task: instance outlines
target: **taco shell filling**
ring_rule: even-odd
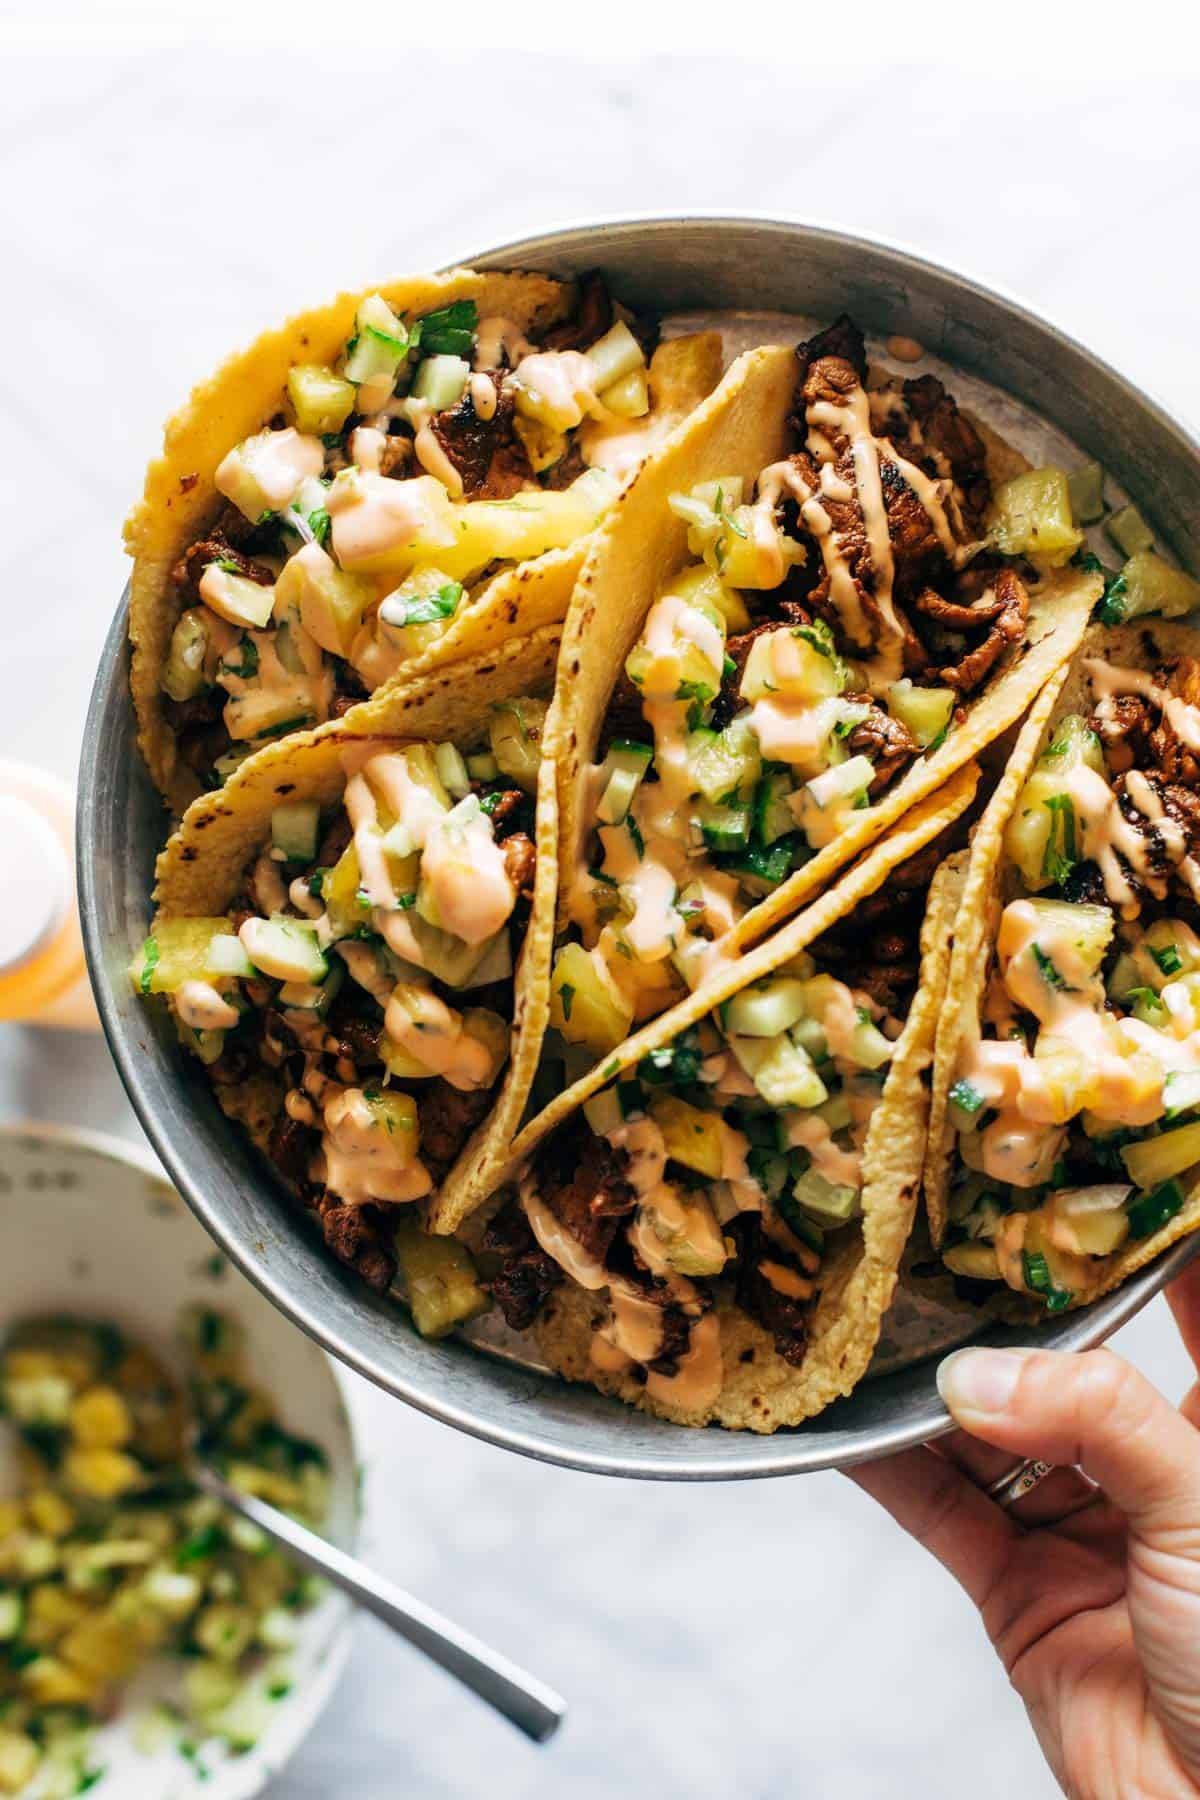
[[[552,983],[552,1020],[563,1036],[599,1057],[644,1022],[711,981],[723,966],[824,887],[850,859],[1014,722],[1079,641],[1102,580],[1068,561],[1080,544],[1056,469],[992,478],[993,467],[1012,471],[1015,455],[982,436],[933,377],[901,382],[868,372],[861,333],[845,318],[797,351],[765,349],[743,356],[688,426],[646,466],[592,546],[565,626],[560,696],[549,734],[559,760],[562,828],[560,936]]]
[[[1135,626],[1093,627],[1076,658],[1035,707],[976,835],[952,961],[944,1026],[939,1037],[926,1185],[932,1230],[946,1264],[976,1298],[1006,1288],[1052,1314],[1097,1298],[1200,1223],[1200,633],[1190,626],[1147,618]]]
[[[505,637],[562,619],[582,560],[582,546],[640,462],[718,381],[721,365],[720,335],[707,332],[654,347],[655,328],[615,305],[598,275],[571,286],[534,275],[456,273],[381,289],[294,320],[227,364],[174,421],[125,535],[135,562],[132,596],[133,682],[144,751],[155,778],[176,807],[223,780],[263,743],[336,717],[407,674],[480,653]]]
[[[318,1215],[328,1246],[374,1287],[387,1288],[396,1272],[395,1232],[440,1207],[444,1230],[458,1222],[454,1167],[486,1158],[495,1133],[505,1150],[524,1103],[541,1033],[529,1034],[527,981],[553,914],[554,785],[543,775],[540,741],[559,636],[554,627],[519,641],[494,663],[467,665],[465,688],[449,672],[396,690],[389,736],[362,737],[335,725],[278,745],[241,770],[222,791],[198,799],[159,860],[158,914],[130,973],[140,993],[164,997],[182,1044],[205,1066],[223,1108],[242,1123],[282,1177]]]
[[[531,1128],[512,1189],[483,1234],[490,1288],[512,1326],[532,1330],[553,1367],[669,1419],[769,1431],[807,1418],[854,1385],[870,1361],[916,1206],[928,1096],[924,1081],[946,970],[959,867],[949,834],[973,797],[973,768],[912,814],[832,891],[727,976],[715,1008],[696,997],[624,1045],[602,1085],[592,1076],[572,1089]]]

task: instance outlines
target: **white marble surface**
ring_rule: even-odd
[[[1151,7],[1106,39],[1100,9],[1078,57],[1061,31],[967,38],[954,76],[961,6],[946,30],[895,50],[915,66],[859,68],[842,52],[823,92],[819,31],[759,63],[658,57],[601,64],[491,51],[472,60],[414,47],[435,33],[397,7],[356,6],[335,27],[358,50],[326,55],[334,15],[296,4],[266,32],[252,3],[242,6],[253,51],[229,51],[198,7],[21,3],[0,32],[56,44],[8,60],[0,132],[2,570],[5,689],[0,749],[71,775],[96,652],[124,575],[118,528],[165,413],[226,349],[303,300],[570,216],[689,207],[791,213],[899,239],[1023,295],[1191,417],[1200,416],[1200,376],[1191,355],[1199,254],[1191,221],[1198,168],[1194,40],[1153,36],[1167,9]],[[360,1385],[372,1535],[381,1566],[540,1670],[572,1698],[574,1715],[553,1750],[535,1752],[366,1625],[335,1709],[272,1792],[285,1800],[503,1794],[514,1800],[635,1794],[823,1797],[1047,1795],[1054,1790],[970,1611],[953,1586],[839,1477],[717,1488],[644,1487],[545,1470],[460,1438]],[[9,1029],[0,1031],[0,1117],[48,1117],[137,1134],[101,1043]],[[1122,1346],[1173,1394],[1183,1387],[1184,1365],[1160,1302],[1123,1333]],[[677,43],[723,50],[735,36],[728,15],[696,4]],[[604,34],[581,14],[545,41],[639,45],[634,28]],[[520,39],[522,23],[494,17],[468,34],[457,11],[443,32],[484,45]],[[932,44],[939,67],[915,67]]]

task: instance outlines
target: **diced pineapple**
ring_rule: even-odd
[[[1034,899],[1027,902],[1037,915],[1037,940],[1048,955],[1053,956],[1055,946],[1067,946],[1078,955],[1086,971],[1095,975],[1103,962],[1114,931],[1113,913],[1107,906],[1091,904]]]
[[[466,1247],[453,1238],[429,1235],[414,1216],[403,1216],[394,1232],[394,1245],[414,1321],[419,1334],[426,1338],[442,1337],[459,1325],[489,1310],[490,1297],[479,1284],[473,1261]]]
[[[968,1240],[947,1248],[943,1253],[943,1261],[952,1273],[964,1278],[976,1280],[997,1281],[1002,1279],[997,1253],[991,1244],[980,1240]]]
[[[562,946],[555,961],[551,984],[551,1023],[568,1042],[583,1044],[598,1054],[616,1048],[629,1034],[633,1013],[632,1005],[617,986],[602,959],[575,942]]]
[[[1184,616],[1200,607],[1200,583],[1191,576],[1173,567],[1151,549],[1143,549],[1131,556],[1107,591],[1100,615],[1105,623],[1114,624],[1141,615],[1155,613],[1167,617]]]
[[[210,610],[228,623],[246,630],[262,629],[270,622],[275,604],[275,588],[273,584],[262,584],[212,562],[206,567],[198,585],[198,596]]]
[[[692,1105],[674,1096],[664,1096],[653,1101],[649,1107],[650,1114],[662,1133],[668,1157],[713,1179],[721,1178],[723,1166],[723,1133],[721,1115]]]
[[[1050,567],[1059,567],[1066,563],[1083,542],[1083,535],[1073,523],[1067,475],[1059,468],[1049,466],[1024,472],[996,488],[987,520],[989,541],[1005,555],[1022,555]]]
[[[25,1734],[0,1725],[0,1794],[18,1795],[34,1777],[41,1759],[41,1752],[36,1742]]]
[[[940,739],[949,726],[958,702],[958,696],[953,689],[918,686],[907,678],[892,685],[888,691],[888,711],[907,727],[920,748],[927,749]]]
[[[340,570],[320,544],[311,541],[288,559],[275,584],[276,610],[294,608],[304,629],[325,652],[346,658],[362,622],[363,611],[373,601],[377,587],[370,580]]]
[[[566,455],[570,441],[566,432],[558,430],[543,420],[516,414],[513,419],[514,432],[524,449],[531,468],[536,475],[556,465]]]
[[[748,630],[753,622],[740,593],[701,562],[688,568],[671,578],[663,591],[681,599],[688,604],[701,603],[710,613],[715,609],[724,619],[727,633],[738,633]]]
[[[27,1507],[30,1520],[37,1530],[52,1538],[58,1539],[67,1536],[75,1527],[77,1515],[75,1511],[63,1497],[50,1487],[36,1490],[28,1496]]]
[[[356,403],[355,386],[326,365],[297,364],[288,373],[287,386],[299,432],[321,436],[340,432]]]
[[[279,430],[266,430],[247,439],[230,451],[215,471],[215,485],[253,524],[266,512],[277,511],[289,505],[305,480],[319,476],[324,466],[324,450],[319,438],[289,427]]]
[[[79,1395],[73,1403],[70,1416],[70,1429],[77,1443],[85,1449],[100,1448],[122,1449],[130,1442],[134,1432],[134,1423],[123,1397],[112,1387],[96,1386]]]
[[[28,1615],[22,1635],[25,1641],[38,1648],[48,1648],[86,1615],[89,1609],[87,1600],[70,1592],[58,1583],[45,1582],[33,1588],[28,1597]]]
[[[1149,1190],[1200,1163],[1200,1121],[1126,1146],[1119,1152],[1131,1181],[1141,1190]]]
[[[397,1163],[407,1164],[415,1160],[419,1149],[419,1126],[417,1106],[413,1096],[393,1090],[379,1092],[371,1091],[366,1097],[377,1128],[387,1134],[389,1154]]]
[[[130,975],[136,989],[144,994],[174,992],[188,980],[211,980],[215,974],[210,961],[210,951],[214,938],[228,936],[231,931],[230,919],[222,916],[159,920],[130,966]]]
[[[603,390],[600,396],[601,402],[609,412],[625,418],[640,418],[649,412],[650,398],[647,371],[643,368],[635,368]]]
[[[130,1456],[119,1450],[73,1448],[67,1452],[62,1469],[68,1485],[82,1493],[101,1500],[114,1500],[136,1488],[144,1478],[139,1464]]]
[[[489,1009],[474,1007],[464,1008],[462,1016],[462,1029],[465,1034],[484,1046],[490,1057],[490,1071],[482,1084],[489,1087],[494,1085],[509,1056],[511,1044],[511,1032],[509,1024],[497,1013]]]
[[[98,1680],[69,1666],[57,1657],[46,1655],[25,1667],[21,1674],[22,1685],[32,1701],[39,1706],[88,1706],[96,1699],[100,1684]]]

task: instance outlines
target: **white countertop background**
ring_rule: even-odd
[[[741,19],[695,4],[674,43],[718,55],[595,62],[492,49],[450,55],[418,47],[434,33],[400,7],[292,8],[241,53],[179,6],[180,42],[132,0],[105,10],[19,0],[17,34],[56,44],[7,58],[0,123],[0,425],[4,691],[0,751],[73,776],[95,658],[125,574],[118,530],[165,416],[226,351],[303,302],[573,217],[683,209],[791,214],[895,239],[1021,295],[1193,419],[1200,417],[1200,372],[1194,362],[1198,100],[1194,46],[1168,34],[1166,9],[1147,5],[1117,28],[1093,11],[1083,56],[1031,26],[1006,43],[1002,15],[957,55],[943,34],[928,68],[929,14],[887,12],[913,67],[856,66],[844,18],[755,63],[732,59]],[[839,1476],[711,1488],[640,1485],[543,1469],[454,1434],[354,1381],[365,1431],[371,1537],[380,1567],[546,1675],[574,1704],[554,1748],[537,1753],[407,1652],[364,1624],[336,1703],[272,1794],[281,1800],[504,1795],[506,1800],[731,1794],[743,1800],[1047,1796],[1055,1791],[972,1613],[952,1583]],[[51,1118],[138,1136],[101,1040],[0,1027],[0,1117]],[[1122,1334],[1122,1347],[1172,1394],[1183,1391],[1185,1368],[1161,1300]],[[637,51],[641,34],[564,14],[545,40]],[[441,39],[487,45],[522,35],[507,19],[473,33],[447,8]]]

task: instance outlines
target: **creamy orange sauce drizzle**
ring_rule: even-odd
[[[183,983],[174,995],[175,1011],[184,1024],[197,1031],[230,1029],[238,1024],[240,1017],[238,1010],[228,1002],[212,984],[201,980],[188,980]]]
[[[407,1144],[398,1143],[381,1123],[361,1089],[349,1088],[336,1092],[324,1102],[322,1148],[326,1186],[351,1206],[376,1201],[398,1203],[416,1200],[430,1192],[433,1178],[416,1156],[409,1158]]]

